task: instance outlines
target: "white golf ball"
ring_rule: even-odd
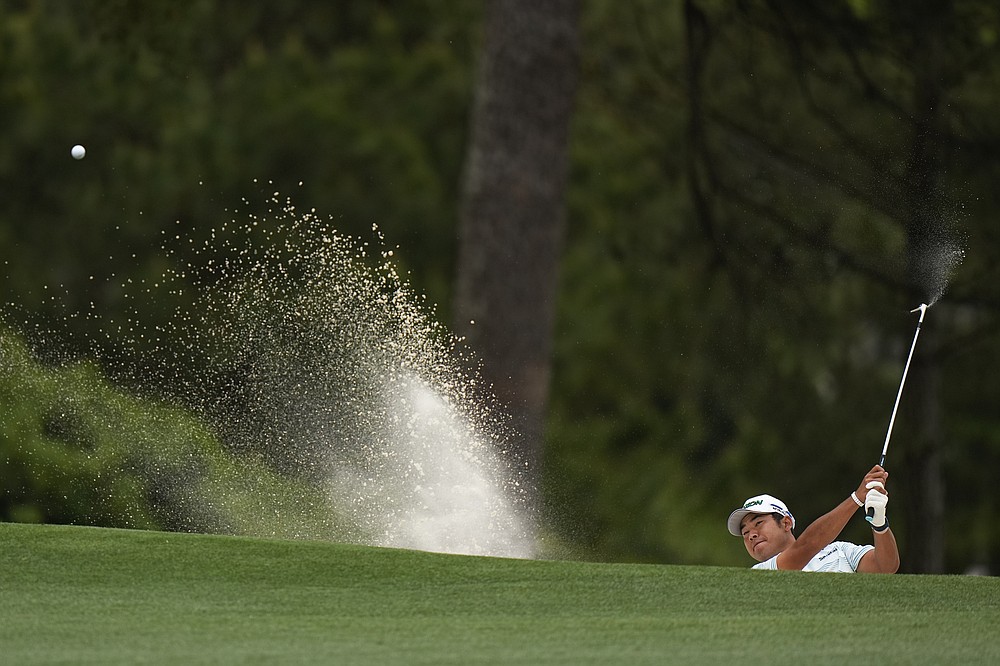
[[[71,154],[73,158],[78,160],[83,159],[86,153],[85,148],[81,145],[78,144],[73,146],[71,150]]]

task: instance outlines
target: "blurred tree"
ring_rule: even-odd
[[[319,223],[368,240],[376,223],[390,244],[406,248],[393,257],[435,304],[448,307],[454,260],[456,205],[478,7],[431,0],[412,3],[398,12],[376,3],[287,3],[278,7],[248,7],[236,2],[196,2],[179,7],[115,0],[108,2],[2,2],[5,20],[0,28],[0,115],[11,130],[0,154],[0,188],[6,200],[0,215],[0,262],[4,270],[0,298],[32,331],[33,342],[58,354],[92,355],[111,365],[144,364],[140,381],[157,382],[157,368],[167,360],[154,331],[167,327],[186,295],[153,293],[169,268],[204,260],[204,242],[216,243],[216,254],[225,253],[216,234],[222,226],[249,227],[254,216],[273,223],[272,193],[291,198],[299,210],[315,209]],[[79,163],[68,156],[73,143],[84,143],[89,153]],[[448,19],[429,20],[446,8]]]
[[[941,477],[952,479],[964,499],[986,480],[956,463],[966,455],[953,440],[974,422],[984,431],[961,446],[976,451],[987,427],[970,407],[977,399],[957,386],[936,395],[934,373],[951,378],[997,336],[996,301],[986,212],[995,200],[995,163],[984,160],[998,137],[983,85],[997,76],[997,11],[986,2],[947,3],[940,7],[869,3],[686,2],[670,13],[660,4],[635,0],[625,12],[615,3],[592,3],[584,14],[584,43],[602,46],[585,50],[571,194],[570,237],[564,267],[551,426],[551,485],[581,515],[566,529],[598,552],[676,561],[739,562],[746,557],[721,527],[725,513],[744,497],[765,490],[788,498],[804,524],[824,511],[877,459],[915,319],[905,313],[932,292],[923,256],[930,245],[946,256],[960,239],[987,255],[965,261],[943,301],[931,312],[897,424],[891,454],[897,523],[908,571],[956,569],[969,548],[966,528],[939,519]],[[997,529],[976,528],[980,553],[1000,543]],[[926,43],[917,28],[937,25],[931,54],[916,55]],[[922,536],[928,517],[955,542]],[[990,444],[985,459],[995,460],[1000,450]],[[863,523],[850,528],[864,540]]]
[[[482,361],[481,372],[501,403],[510,410],[517,436],[515,458],[526,467],[533,486],[541,455],[545,417],[547,410],[558,270],[564,234],[569,128],[578,77],[578,3],[574,0],[539,3],[529,0],[509,0],[488,2],[462,194],[458,262],[454,302],[454,327]]]
[[[957,259],[956,190],[945,180],[949,171],[971,173],[978,159],[967,163],[960,151],[968,132],[978,133],[973,118],[989,111],[963,104],[964,89],[984,67],[996,67],[994,38],[977,31],[983,18],[981,3],[834,3],[785,6],[772,3],[747,3],[734,12],[699,9],[699,3],[688,1],[687,21],[692,64],[701,60],[699,35],[710,29],[721,42],[733,27],[751,30],[763,48],[742,53],[742,80],[750,85],[734,99],[709,83],[732,57],[713,44],[714,66],[695,75],[700,81],[689,88],[705,103],[692,102],[692,129],[708,128],[688,137],[705,171],[688,175],[695,201],[714,199],[714,211],[700,215],[708,227],[730,229],[751,217],[772,221],[786,245],[802,247],[820,261],[834,257],[842,265],[837,280],[858,280],[862,289],[882,284],[896,289],[887,302],[911,305],[935,301]],[[937,345],[951,323],[948,310],[932,311],[935,325],[920,349],[910,387],[914,409],[894,454],[903,530],[920,526],[919,538],[904,540],[904,566],[909,571],[943,572],[946,527],[942,457],[943,433]],[[856,226],[842,211],[871,210],[868,223],[886,238],[903,238],[904,246],[898,250],[868,243],[865,235],[848,232]],[[819,201],[829,198],[832,214],[800,222],[794,218],[811,204],[803,195]],[[991,310],[992,295],[984,291],[977,296],[980,306]],[[748,143],[736,163],[730,158],[739,143]],[[750,232],[756,242],[770,243],[766,235]],[[884,357],[900,368],[899,354]],[[896,258],[895,262],[878,261],[880,254]],[[830,314],[839,318],[851,315],[831,309]],[[905,329],[892,337],[905,339]]]
[[[266,247],[290,197],[299,215],[314,209],[313,225],[377,244],[376,224],[394,253],[401,275],[418,283],[429,304],[447,303],[453,274],[455,207],[468,110],[477,5],[418,0],[398,10],[381,3],[293,1],[274,8],[226,1],[154,6],[132,0],[0,2],[0,118],[10,130],[0,150],[0,269],[0,319],[17,325],[49,364],[57,367],[83,357],[94,359],[120,386],[203,410],[221,396],[239,396],[239,373],[205,375],[206,364],[227,362],[226,350],[177,343],[208,340],[215,327],[233,324],[204,309],[198,295],[237,275],[205,267],[224,265]],[[61,447],[41,437],[22,438],[14,431],[0,442],[0,453],[31,457],[33,446],[61,460]],[[30,393],[12,391],[0,396],[0,413],[22,416],[29,431],[37,419]],[[82,520],[84,501],[40,511],[43,520]],[[89,149],[83,161],[69,158],[70,145],[80,142]],[[79,468],[81,476],[109,473],[97,463]],[[166,409],[163,413],[179,422],[192,417]],[[67,390],[88,391],[85,385],[67,381]],[[216,426],[215,436],[236,429]],[[142,419],[140,406],[129,414]],[[152,449],[163,442],[150,436]],[[277,450],[267,460],[289,453]]]

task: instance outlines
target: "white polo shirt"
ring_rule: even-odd
[[[857,571],[857,567],[864,554],[874,549],[872,545],[859,546],[848,542],[837,541],[830,544],[821,550],[803,567],[801,571],[820,572],[830,572],[853,573]],[[754,565],[751,569],[764,570],[774,570],[778,568],[776,562],[778,554],[765,561]]]

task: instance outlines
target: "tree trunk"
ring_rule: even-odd
[[[941,56],[935,35],[936,11],[918,14],[919,33],[924,37],[914,55],[915,72],[913,145],[906,181],[908,268],[911,283],[919,287],[913,305],[936,298],[937,245],[945,235],[943,231],[941,196],[942,161],[941,104],[942,86],[940,72]],[[940,370],[933,354],[934,338],[930,325],[924,325],[931,330],[922,332],[923,338],[915,356],[913,382],[916,437],[903,445],[911,447],[904,457],[910,495],[903,500],[908,508],[910,533],[903,548],[904,569],[911,572],[944,573],[945,517],[945,487],[941,464],[943,434],[940,413]]]
[[[565,224],[565,195],[568,167],[568,135],[578,77],[578,0],[496,0],[487,3],[484,38],[461,201],[459,250],[453,325],[482,363],[481,375],[510,414],[518,439],[511,443],[519,464],[529,470],[526,481],[536,481],[548,394],[558,269]]]
[[[915,354],[913,409],[915,413],[916,435],[912,441],[901,442],[902,447],[911,447],[913,451],[904,454],[906,472],[909,479],[907,496],[902,498],[902,505],[907,507],[909,529],[903,549],[903,558],[906,562],[905,571],[916,573],[944,573],[945,527],[945,488],[942,470],[942,433],[940,399],[940,371],[931,353]],[[934,346],[931,339],[921,341],[929,350]]]

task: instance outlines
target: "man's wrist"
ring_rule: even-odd
[[[864,502],[862,502],[858,496],[857,497],[856,491],[852,491],[850,498],[859,506],[857,507],[862,507],[864,506]]]
[[[886,516],[882,525],[877,527],[875,525],[871,525],[874,532],[879,534],[883,533],[889,529],[889,522]]]

